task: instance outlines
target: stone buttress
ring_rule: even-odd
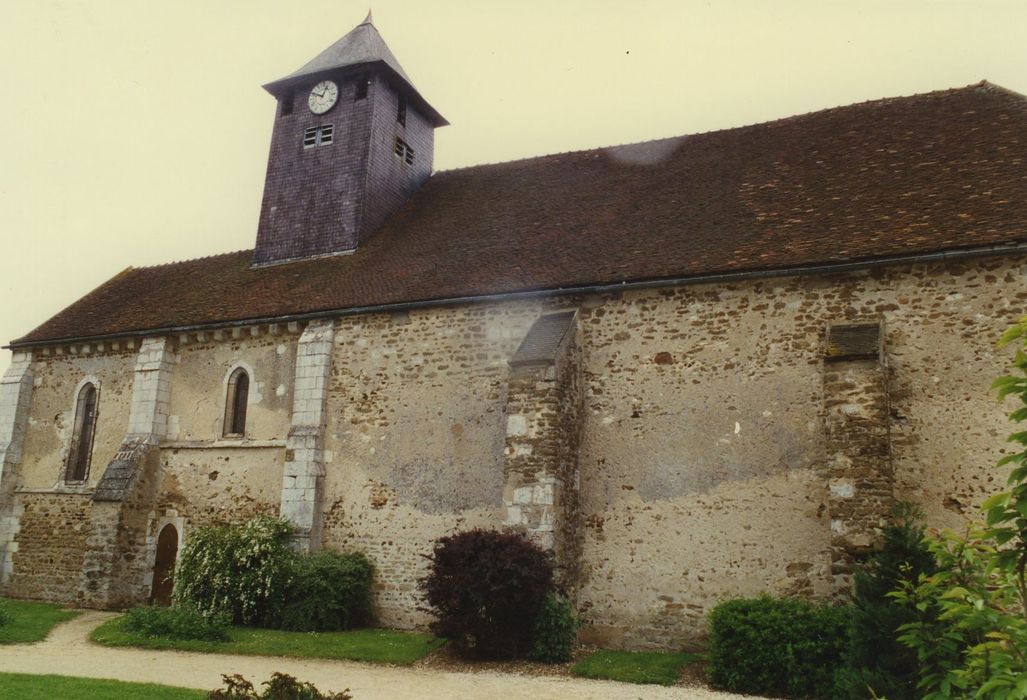
[[[324,472],[324,436],[326,425],[326,403],[334,337],[334,321],[316,321],[307,326],[299,340],[296,361],[292,419],[286,446],[286,454],[281,496],[281,516],[293,523],[296,529],[295,544],[299,550],[315,550],[320,547]]]
[[[891,452],[888,377],[884,359],[881,325],[873,323],[830,326],[823,375],[829,513],[831,532],[831,569],[834,596],[843,598],[851,589],[854,567],[873,547],[880,527],[887,521],[894,505],[894,471]]]
[[[31,352],[14,353],[13,361],[0,381],[0,583],[5,583],[11,574],[13,566],[12,556],[18,546],[15,540],[19,527],[20,507],[14,494],[19,476],[18,471],[29,413],[34,378]]]
[[[524,531],[539,545],[554,552],[558,567],[558,580],[573,597],[579,576],[582,541],[578,497],[579,485],[578,456],[583,408],[581,346],[577,336],[577,317],[573,310],[542,315],[533,325],[511,361],[508,391],[503,494],[504,526]]]
[[[144,601],[148,594],[147,531],[150,514],[155,498],[159,464],[159,443],[166,435],[170,401],[171,374],[174,356],[166,338],[147,338],[142,342],[135,365],[128,432],[115,456],[107,466],[93,494],[89,535],[87,539],[79,587],[80,604],[87,607],[105,608],[122,607]]]

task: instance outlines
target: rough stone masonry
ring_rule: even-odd
[[[613,646],[673,646],[701,638],[704,615],[718,599],[762,592],[828,597],[846,589],[851,569],[896,499],[918,502],[932,524],[958,526],[996,483],[991,466],[1002,452],[1006,417],[986,389],[1009,359],[993,342],[1027,301],[1027,258],[1007,257],[842,274],[478,304],[342,317],[332,322],[244,328],[239,333],[194,333],[146,341],[138,348],[91,345],[21,356],[2,384],[4,434],[23,440],[22,455],[5,450],[7,593],[107,607],[145,599],[158,525],[174,520],[184,529],[269,511],[294,519],[309,546],[364,550],[376,564],[376,595],[382,624],[409,627],[427,622],[417,606],[416,582],[434,538],[472,526],[519,528],[558,554],[562,579],[587,621],[585,639]],[[101,386],[93,469],[83,487],[64,486],[61,480],[76,387],[88,376]],[[224,382],[240,362],[251,370],[250,425],[244,440],[223,439]],[[839,357],[829,334],[844,324],[870,328],[881,335],[871,354]],[[136,480],[121,501],[98,500],[106,475],[125,459],[138,464]],[[137,440],[154,443],[129,456],[122,447]],[[527,341],[543,344],[534,355],[521,351]]]

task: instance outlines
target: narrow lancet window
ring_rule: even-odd
[[[245,369],[238,368],[231,375],[228,385],[224,426],[224,437],[241,437],[245,435],[246,414],[248,399],[249,377]]]
[[[69,451],[65,475],[65,482],[85,482],[88,476],[96,421],[97,401],[97,390],[94,384],[88,382],[80,390],[76,404],[75,419],[71,445]]]

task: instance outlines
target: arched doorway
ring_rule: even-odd
[[[151,603],[170,605],[174,583],[173,579],[178,549],[178,533],[174,525],[168,524],[163,527],[158,536],[150,599]]]

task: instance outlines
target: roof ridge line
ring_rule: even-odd
[[[166,267],[216,258],[227,257],[237,255],[244,253],[252,253],[254,249],[242,249],[221,253],[216,253],[208,255],[165,262],[152,265],[140,266],[131,266],[125,269],[134,271],[139,270],[145,270]]]
[[[760,122],[755,122],[734,126],[655,138],[646,140],[603,145],[587,148],[553,152],[518,158],[467,165],[436,171],[432,176],[473,169],[525,162],[547,158],[604,151],[609,149],[622,148],[676,139],[684,139],[776,125],[813,116],[877,104],[883,104],[894,101],[959,93],[959,92],[983,88],[1001,91],[1026,99],[1027,96],[983,79],[979,81],[960,87],[947,88],[905,95],[898,95],[827,107]]]

